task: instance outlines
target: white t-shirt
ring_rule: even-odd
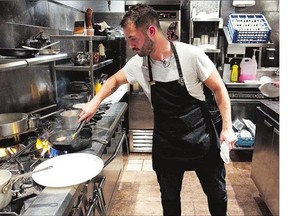
[[[216,69],[214,64],[204,52],[199,48],[195,46],[180,42],[174,42],[175,46],[179,59],[182,70],[185,85],[190,95],[200,100],[205,101],[205,96],[203,90],[203,83],[210,75]],[[123,68],[123,70],[126,75],[128,82],[133,85],[137,82],[142,87],[144,92],[151,101],[149,78],[149,73],[147,59],[146,57],[140,57],[139,55],[135,55],[129,60]],[[152,72],[154,81],[165,82],[173,81],[179,79],[179,76],[175,59],[174,55],[173,55],[170,62],[170,56],[166,60],[166,66],[160,61],[155,61],[151,62]],[[167,68],[167,63],[169,65]]]

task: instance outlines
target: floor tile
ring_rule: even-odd
[[[144,216],[148,215],[155,216],[162,215],[162,210],[160,189],[158,184],[156,175],[152,168],[152,161],[151,154],[145,153],[130,153],[129,156],[124,156],[124,170],[118,187],[114,197],[110,216]],[[225,165],[226,169],[226,180],[228,199],[228,216],[272,216],[269,210],[261,198],[257,189],[251,177],[251,162],[241,162],[237,161]],[[181,207],[183,216],[208,216],[210,215],[206,196],[203,191],[200,183],[194,171],[185,172],[181,192]]]

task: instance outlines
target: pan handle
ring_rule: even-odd
[[[35,173],[39,172],[53,168],[53,165],[50,166],[46,167],[45,167],[41,169],[30,171],[32,172],[26,172],[28,173],[21,174],[11,178],[6,185],[2,188],[2,192],[5,193],[9,190],[11,185],[17,181],[17,180],[21,178],[30,176]]]

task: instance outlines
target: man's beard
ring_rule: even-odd
[[[139,53],[136,53],[141,57],[147,56],[152,52],[154,45],[154,44],[152,40],[149,39],[151,38],[146,37],[145,43],[144,44]]]

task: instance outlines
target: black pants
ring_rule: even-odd
[[[202,187],[208,199],[208,203],[210,214],[213,216],[226,216],[227,206],[227,201],[226,184],[225,179],[226,173],[224,164],[215,164],[215,166],[205,167],[198,167],[195,171],[200,181]],[[156,171],[158,182],[160,186],[162,206],[163,206],[163,216],[171,215],[176,216],[181,215],[181,205],[180,194],[184,172],[185,171],[174,171],[163,170],[159,171]]]

